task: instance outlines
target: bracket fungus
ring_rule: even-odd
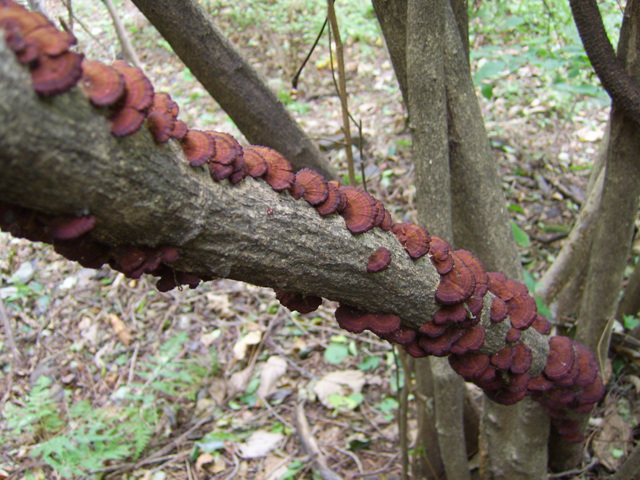
[[[411,223],[400,223],[392,226],[391,230],[403,247],[409,254],[411,258],[416,259],[420,258],[429,252],[431,238],[428,232],[424,227]]]
[[[279,192],[286,190],[292,187],[296,178],[292,166],[289,161],[284,158],[279,152],[271,148],[263,146],[253,146],[253,151],[258,153],[266,163],[267,169],[262,178],[271,186],[274,191]]]
[[[324,202],[315,206],[319,214],[323,216],[329,215],[342,210],[346,204],[346,198],[339,188],[331,182],[327,182],[327,197]]]
[[[104,107],[112,105],[119,101],[125,93],[125,85],[123,76],[116,70],[106,65],[99,62],[84,59],[82,62],[82,76],[80,81],[80,85],[92,104],[99,107]]]
[[[185,155],[191,166],[196,167],[204,165],[215,153],[215,145],[213,137],[206,132],[194,129],[190,129],[182,139],[180,142],[181,147]]]
[[[376,201],[371,195],[364,191],[354,187],[348,186],[340,186],[339,189],[346,198],[346,205],[341,214],[349,231],[356,234],[366,232],[370,230],[374,227],[376,214]]]
[[[315,311],[322,303],[322,298],[315,296],[306,296],[302,294],[290,292],[278,289],[274,289],[276,296],[280,303],[289,309],[304,314]]]
[[[385,247],[381,247],[373,253],[369,258],[367,266],[367,272],[372,273],[376,273],[380,272],[384,270],[388,267],[391,262],[391,254],[389,250]]]
[[[296,182],[302,185],[304,192],[302,196],[303,199],[313,206],[318,206],[327,200],[329,193],[327,182],[322,175],[308,168],[303,168],[296,173]]]

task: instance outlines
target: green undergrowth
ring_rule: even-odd
[[[152,357],[137,364],[133,380],[114,391],[102,406],[96,407],[88,400],[73,401],[69,391],[61,391],[50,377],[40,376],[26,396],[18,401],[7,401],[3,413],[5,427],[0,433],[0,443],[13,446],[12,455],[27,455],[48,465],[65,478],[79,477],[83,478],[102,469],[111,461],[135,460],[141,455],[153,437],[157,436],[168,415],[175,416],[176,412],[168,412],[177,407],[177,402],[181,396],[193,404],[197,392],[215,370],[216,354],[213,350],[208,357],[180,357],[188,337],[182,331],[166,341]]]
[[[542,2],[528,0],[521,2],[503,2],[493,1],[481,2],[476,10],[471,9],[470,17],[471,21],[470,36],[472,65],[474,69],[474,81],[486,99],[501,97],[511,104],[528,103],[546,104],[555,116],[571,110],[568,105],[578,102],[608,104],[609,100],[593,72],[584,50],[572,17],[568,2],[557,0]],[[601,12],[610,37],[615,42],[618,37],[622,15],[618,3],[612,0],[600,2]]]

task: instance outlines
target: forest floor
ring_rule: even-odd
[[[0,311],[9,317],[0,327],[0,479],[88,478],[74,469],[88,467],[98,479],[314,479],[306,439],[314,439],[327,466],[343,478],[400,478],[401,466],[397,427],[399,363],[390,345],[369,333],[355,336],[339,329],[332,315],[336,305],[328,301],[314,314],[299,315],[281,307],[271,290],[219,279],[189,289],[158,293],[151,278],[129,279],[109,269],[87,270],[60,257],[48,245],[34,244],[1,233],[0,238]],[[608,117],[606,102],[599,96],[564,95],[549,88],[539,67],[524,64],[481,83],[492,85],[493,97],[479,96],[529,281],[533,283],[555,257],[579,210]],[[340,143],[341,117],[326,41],[320,45],[303,73],[297,92],[292,96],[290,80],[323,21],[320,12],[312,25],[295,19],[310,14],[283,7],[276,15],[290,15],[285,26],[269,22],[273,11],[248,13],[256,6],[249,1],[242,13],[214,2],[204,2],[217,23],[289,107],[306,132],[320,144],[341,176],[346,172],[346,154]],[[357,169],[362,164],[368,190],[383,201],[396,220],[415,220],[410,136],[398,86],[371,8],[363,9],[363,22],[345,25],[349,101],[352,115],[362,124],[363,153],[357,152]],[[133,5],[119,1],[119,11],[135,49],[157,91],[168,91],[181,107],[180,118],[193,127],[230,132],[246,145],[241,134]],[[635,364],[629,357],[614,362],[615,385],[595,414],[588,443],[593,460],[589,471],[566,478],[597,478],[613,470],[625,455],[640,412],[635,402],[640,385]],[[120,50],[112,24],[100,2],[75,2],[74,30],[87,57],[110,62]],[[52,17],[68,19],[67,11],[54,1],[46,2]],[[472,49],[482,48],[486,39],[479,32],[472,36]],[[415,414],[409,411],[409,438],[416,438]],[[296,412],[306,419],[309,428],[301,435]],[[517,57],[518,44],[504,44],[502,50]],[[59,464],[55,472],[43,460]],[[476,400],[480,393],[470,386],[470,393]]]

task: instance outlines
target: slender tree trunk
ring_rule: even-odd
[[[490,148],[470,72],[465,50],[454,21],[453,11],[449,8],[447,31],[446,79],[449,116],[449,134],[454,236],[456,246],[474,251],[490,270],[507,271],[512,278],[521,278],[521,266],[518,252],[510,229],[506,202],[495,163]],[[545,475],[547,462],[546,445],[548,434],[548,417],[541,407],[528,399],[511,408],[499,405],[485,398],[480,440],[481,470],[483,478],[539,479]]]
[[[413,0],[408,2],[407,21],[407,79],[409,110],[419,221],[432,231],[436,231],[448,241],[453,241],[447,121],[444,68],[445,0]],[[424,458],[419,460],[418,478],[441,478],[441,472],[433,471],[437,463],[433,454],[438,452],[447,478],[469,479],[469,471],[464,441],[463,409],[464,401],[464,381],[451,370],[446,359],[431,358],[416,360],[416,375],[427,375],[426,371],[430,368],[431,381],[419,381],[417,391],[420,430],[418,441],[418,450]],[[424,400],[432,400],[434,408],[431,416],[427,415]],[[435,204],[439,206],[436,212],[430,207]],[[423,463],[428,463],[428,470]]]
[[[631,244],[640,191],[640,125],[614,107],[610,116],[610,140],[607,147],[604,183],[598,218],[594,233],[587,265],[586,277],[578,319],[576,340],[594,350],[601,360],[605,360],[609,349],[610,333],[607,328],[616,312],[625,269]],[[640,0],[630,0],[627,4],[620,35],[618,57],[626,67],[627,72],[638,86],[640,75]],[[572,467],[582,460],[582,444],[567,444],[557,437],[550,461],[553,470],[563,470]]]
[[[195,0],[133,0],[133,2],[168,42],[175,52],[209,93],[229,115],[250,143],[270,146],[285,155],[296,169],[306,167],[314,169],[328,178],[336,178],[336,173],[323,157],[313,142],[308,138],[288,112],[285,107],[269,89],[257,73],[239,54],[213,23]]]
[[[408,2],[404,0],[371,0],[379,23],[381,27],[394,70],[403,98],[405,106],[409,106],[407,79],[407,6]]]

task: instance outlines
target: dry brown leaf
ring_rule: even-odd
[[[619,413],[616,399],[611,399],[605,409],[603,417],[602,428],[596,434],[592,443],[594,454],[604,466],[615,472],[627,455],[629,446],[632,445],[632,439],[633,427],[632,423],[623,419]]]
[[[210,464],[214,463],[214,456],[210,453],[204,453],[199,455],[196,461],[195,465],[197,470],[199,471],[203,471],[205,467],[206,466]]]
[[[262,336],[262,332],[258,330],[252,330],[245,335],[237,341],[233,348],[233,352],[235,360],[240,360],[245,358],[246,356],[247,349],[249,345],[257,345],[261,340]]]
[[[125,346],[129,346],[133,338],[133,336],[131,332],[125,323],[115,314],[109,314],[108,317],[110,323],[114,331],[120,340]]]
[[[359,370],[344,370],[329,373],[322,377],[315,386],[313,390],[322,404],[328,408],[334,408],[329,399],[329,395],[336,394],[344,396],[356,393],[360,393],[365,383],[365,376],[363,372]]]
[[[269,358],[262,368],[260,379],[260,385],[257,391],[258,396],[266,398],[268,396],[274,391],[278,380],[287,372],[287,362],[282,356],[274,355]]]

